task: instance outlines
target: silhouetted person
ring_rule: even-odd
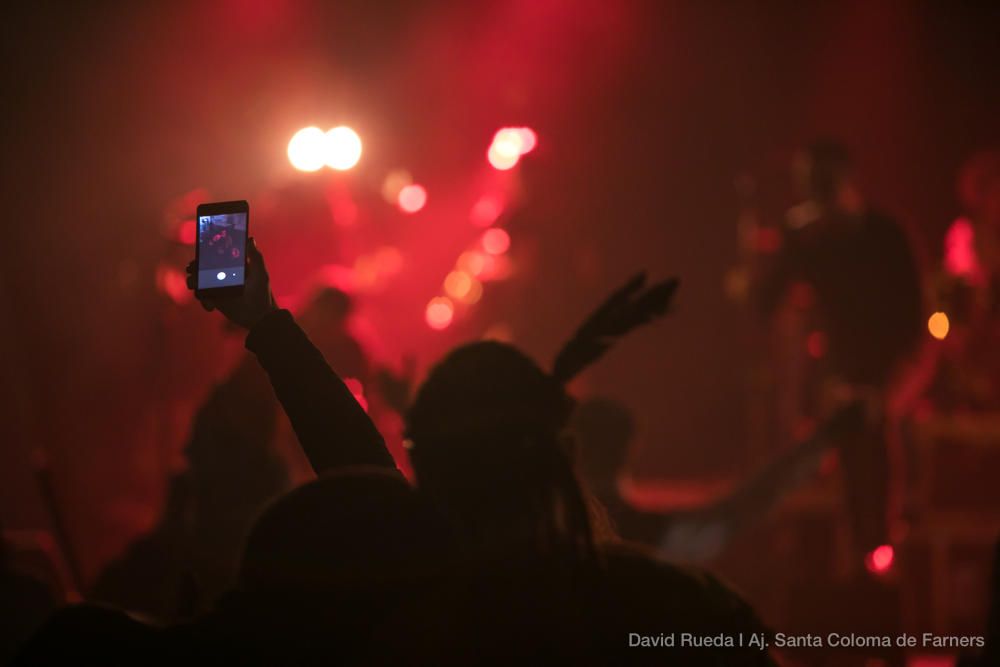
[[[397,638],[386,631],[412,619],[397,619],[407,599],[426,583],[439,563],[440,535],[433,532],[423,505],[405,480],[388,468],[356,467],[329,473],[292,491],[270,504],[252,526],[242,557],[236,589],[222,597],[212,611],[197,620],[165,630],[162,642],[166,653],[176,664],[209,659],[224,664],[371,664],[372,647],[391,644]]]
[[[621,477],[625,470],[635,434],[635,422],[632,413],[622,404],[609,399],[597,398],[583,401],[573,412],[572,429],[576,442],[576,455],[579,472],[587,488],[605,507],[616,531],[625,539],[652,546],[658,543],[668,525],[668,518],[660,514],[636,510],[623,496],[619,486]]]
[[[516,349],[499,343],[479,343],[457,349],[435,368],[418,393],[406,423],[420,494],[436,512],[443,529],[451,534],[452,573],[431,596],[417,602],[399,631],[412,637],[435,636],[442,615],[451,621],[447,639],[421,646],[421,657],[440,663],[524,660],[605,662],[611,653],[633,661],[662,657],[661,648],[649,655],[626,647],[630,632],[694,631],[702,634],[759,630],[750,609],[712,579],[666,566],[631,548],[596,550],[585,504],[561,436],[572,404],[562,385],[607,350],[616,337],[664,312],[676,282],[644,288],[644,276],[638,276],[617,292],[587,321],[558,357],[550,375]],[[260,253],[250,244],[247,285],[242,298],[203,302],[207,309],[219,308],[230,320],[250,329],[246,344],[264,366],[307,455],[318,473],[356,464],[395,468],[379,434],[357,401],[290,317],[274,304]],[[690,664],[715,663],[724,655],[730,664],[769,664],[766,653],[695,649],[680,652]],[[643,586],[634,576],[641,571],[656,579]],[[513,639],[498,647],[497,634]]]
[[[821,141],[798,154],[793,167],[802,202],[790,210],[783,225],[775,229],[780,239],[776,252],[758,253],[752,272],[752,291],[763,312],[772,314],[791,285],[805,282],[814,292],[819,319],[823,323],[827,344],[823,362],[826,371],[825,390],[826,400],[862,400],[868,402],[872,416],[867,427],[860,429],[851,439],[854,445],[842,448],[843,461],[848,477],[848,494],[859,548],[866,551],[886,541],[886,487],[888,474],[882,417],[888,385],[907,357],[913,353],[923,326],[921,284],[906,235],[895,221],[869,206],[861,193],[848,151],[837,142]]]
[[[268,379],[253,356],[249,355],[212,391],[195,416],[185,453],[189,469],[171,479],[163,514],[153,531],[133,542],[122,556],[110,563],[95,584],[89,597],[164,621],[177,620],[194,611],[207,609],[214,599],[235,584],[237,562],[247,530],[264,503],[292,487],[292,468],[300,468],[297,444],[288,456],[278,441],[280,408]],[[352,308],[351,298],[338,288],[324,287],[317,290],[300,317],[326,359],[344,376],[367,382],[369,373],[367,359],[359,343],[347,332],[346,323]]]
[[[964,214],[951,223],[944,237],[940,269],[935,276],[935,309],[946,313],[949,326],[945,339],[937,344],[941,348],[931,393],[935,405],[945,409],[968,409],[990,411],[1000,408],[1000,297],[1000,149],[977,152],[962,165],[958,181],[958,194]]]

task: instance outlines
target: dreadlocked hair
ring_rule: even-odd
[[[568,551],[574,558],[588,560],[595,556],[587,508],[560,436],[573,406],[563,387],[515,347],[497,342],[480,342],[457,348],[435,367],[419,391],[407,417],[407,437],[413,442],[411,457],[421,490],[433,497],[463,534],[472,537],[479,535],[506,541],[529,540],[534,551],[555,555]]]
[[[679,283],[675,278],[646,287],[646,274],[641,272],[609,296],[590,316],[558,354],[550,375],[513,346],[495,342],[479,342],[457,348],[435,367],[421,387],[407,417],[407,437],[412,443],[411,458],[421,489],[434,498],[467,536],[508,530],[514,540],[530,535],[535,549],[554,552],[564,551],[591,563],[596,557],[590,508],[561,438],[573,407],[564,385],[601,357],[626,333],[665,314]]]

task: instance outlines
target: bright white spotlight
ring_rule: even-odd
[[[339,126],[326,132],[325,163],[332,168],[338,170],[347,170],[355,166],[359,161],[362,151],[361,139],[355,131],[345,126]]]
[[[325,164],[326,152],[325,147],[327,140],[326,134],[320,129],[316,127],[307,127],[297,132],[289,142],[287,152],[289,160],[293,167],[301,171],[311,172],[320,169]]]

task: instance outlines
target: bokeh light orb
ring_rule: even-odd
[[[502,212],[503,206],[499,199],[489,196],[484,196],[477,200],[470,211],[470,221],[475,225],[481,227],[487,227],[495,222]]]
[[[415,213],[421,210],[425,206],[427,199],[427,193],[425,188],[418,184],[410,184],[400,189],[397,199],[399,208],[406,213]]]
[[[930,335],[938,340],[944,340],[948,335],[950,328],[950,322],[946,313],[938,311],[934,313],[929,317],[927,325]]]
[[[464,271],[460,270],[449,272],[444,281],[444,288],[446,293],[451,297],[460,300],[467,296],[471,289],[474,278]]]
[[[505,170],[513,168],[522,156],[533,150],[537,144],[537,135],[532,129],[525,127],[505,127],[498,130],[494,136],[487,153],[488,160],[493,167],[499,170]]]
[[[519,158],[524,152],[524,138],[521,133],[517,128],[502,128],[495,133],[492,143],[492,148],[494,148],[497,154],[504,157],[510,157]]]
[[[326,161],[326,151],[327,135],[317,127],[308,127],[298,131],[288,143],[287,154],[290,162],[295,169],[307,172],[314,172],[323,167]]]
[[[398,199],[400,191],[405,187],[413,182],[412,176],[406,169],[393,169],[386,175],[381,188],[381,193],[386,202],[393,204],[398,204]]]
[[[521,145],[520,150],[521,156],[530,152],[537,146],[537,134],[530,128],[522,127],[516,129],[519,139]]]
[[[192,218],[181,222],[177,231],[177,237],[180,242],[185,245],[194,245],[197,238],[197,227],[196,223]]]
[[[894,549],[891,545],[884,544],[877,547],[867,554],[865,560],[866,568],[873,574],[879,575],[887,573],[893,566],[895,556]]]
[[[362,152],[362,143],[360,138],[354,130],[346,126],[338,126],[328,131],[325,136],[325,164],[333,169],[341,171],[350,169],[356,165],[360,159]]]
[[[481,299],[483,292],[483,286],[479,279],[471,278],[468,290],[465,293],[462,297],[458,299],[458,300],[467,305],[472,305],[476,303]]]
[[[488,267],[490,257],[480,252],[472,251],[468,251],[461,254],[456,263],[458,268],[468,272],[473,276],[480,276]]]
[[[490,164],[496,169],[501,171],[508,170],[514,167],[518,162],[520,155],[506,153],[504,148],[498,148],[494,142],[490,147],[487,153],[487,158]]]
[[[445,329],[451,324],[454,314],[454,307],[451,299],[444,297],[436,297],[428,303],[425,313],[425,318],[428,324],[432,329],[439,330]]]
[[[491,228],[484,232],[482,238],[482,246],[485,251],[492,255],[500,255],[504,253],[509,249],[510,243],[510,236],[506,231],[500,228]]]

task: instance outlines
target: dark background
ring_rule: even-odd
[[[181,441],[191,409],[239,348],[239,341],[222,335],[216,318],[164,300],[153,278],[159,261],[184,262],[163,237],[164,208],[177,196],[201,186],[216,200],[248,198],[256,211],[268,192],[308,192],[322,177],[292,172],[285,156],[286,141],[303,125],[351,124],[363,138],[366,152],[355,171],[335,177],[359,192],[376,188],[387,168],[402,164],[421,177],[432,198],[418,231],[392,232],[412,272],[382,336],[391,357],[414,352],[423,368],[448,347],[502,320],[527,350],[544,362],[601,295],[639,268],[684,279],[673,318],[638,334],[587,375],[578,390],[620,397],[636,411],[643,445],[633,473],[645,479],[724,474],[747,462],[745,405],[748,314],[726,300],[722,277],[736,259],[734,176],[748,169],[779,189],[792,148],[820,134],[839,136],[853,149],[872,200],[904,222],[929,262],[945,227],[960,212],[954,192],[956,169],[973,150],[1000,143],[1000,7],[994,2],[608,2],[561,0],[494,2],[223,2],[26,3],[1,17],[3,241],[0,245],[0,416],[0,518],[8,528],[47,526],[28,461],[42,451],[50,462],[56,497],[88,579],[133,536],[155,521],[177,450],[161,443]],[[518,169],[523,198],[510,252],[522,269],[486,296],[475,315],[439,334],[428,331],[421,313],[455,254],[457,226],[433,205],[466,188],[496,127],[525,124],[539,132],[539,147]],[[257,229],[262,241],[298,232],[273,225]]]

